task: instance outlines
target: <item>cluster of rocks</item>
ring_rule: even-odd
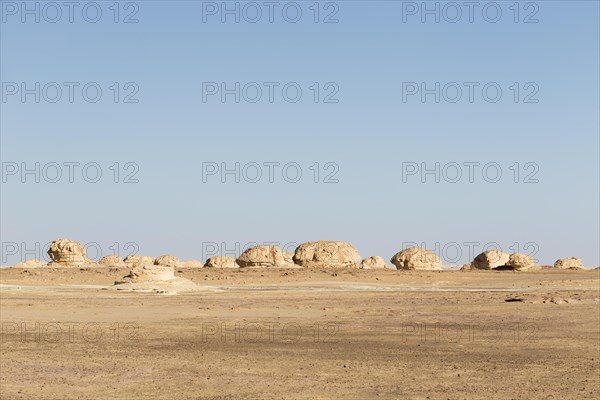
[[[44,266],[83,267],[99,265],[114,267],[131,267],[138,271],[142,268],[163,267],[173,270],[179,268],[302,268],[312,269],[335,268],[379,269],[416,270],[442,270],[442,262],[435,252],[421,247],[412,247],[404,249],[393,256],[390,261],[394,267],[389,267],[381,257],[373,256],[363,259],[353,245],[338,241],[316,241],[304,243],[298,246],[294,253],[282,251],[278,246],[262,245],[255,246],[246,250],[237,258],[226,256],[217,256],[209,258],[205,263],[195,260],[181,261],[178,257],[171,255],[163,255],[156,258],[134,254],[123,259],[115,255],[105,256],[96,263],[87,258],[84,246],[74,240],[62,239],[52,242],[48,252],[52,261],[47,264],[37,260],[28,260],[18,266],[30,268]],[[463,266],[462,270],[497,270],[506,269],[522,271],[537,267],[535,260],[529,255],[517,253],[511,254],[496,250],[489,250],[480,254],[469,264]],[[554,267],[560,269],[583,269],[581,259],[573,257],[556,260]],[[152,270],[160,271],[156,268]]]
[[[462,270],[500,270],[507,269],[521,271],[527,270],[538,266],[532,256],[519,253],[510,254],[499,250],[489,250],[480,254],[469,264],[463,266]]]
[[[463,266],[463,270],[475,269],[482,270],[496,270],[509,269],[519,271],[528,270],[539,267],[531,255],[517,253],[511,254],[497,250],[489,250],[480,254],[469,264]],[[561,258],[554,263],[554,267],[558,269],[579,269],[583,268],[582,262],[580,258],[573,257],[571,258]]]

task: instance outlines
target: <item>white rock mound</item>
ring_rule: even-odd
[[[293,258],[294,263],[303,267],[312,268],[342,268],[347,267],[354,268],[358,268],[361,261],[361,257],[355,247],[349,243],[336,241],[315,241],[301,244],[295,251]]]
[[[125,258],[124,261],[128,266],[134,267],[138,265],[153,265],[154,263],[155,258],[153,257],[146,256],[140,255],[130,255]]]
[[[201,288],[190,280],[175,276],[174,267],[162,265],[137,265],[131,269],[130,273],[121,280],[117,282],[110,288],[114,290],[125,291],[150,292],[168,294],[175,294],[179,292],[197,290]]]
[[[382,257],[378,256],[373,256],[367,258],[362,261],[361,266],[362,269],[389,269],[388,265],[387,265]]]
[[[475,257],[471,264],[472,269],[477,269],[488,270],[502,266],[506,265],[510,258],[510,254],[499,250],[489,250],[482,253]]]
[[[171,267],[178,268],[182,265],[178,257],[171,255],[163,255],[156,258],[153,263],[155,265],[169,266]]]
[[[285,267],[286,265],[282,250],[276,246],[259,245],[250,248],[243,252],[235,262],[242,268],[251,267],[271,267],[278,268]]]
[[[580,258],[576,257],[572,257],[568,258],[562,258],[558,260],[554,263],[554,267],[556,268],[563,269],[582,269],[583,267],[582,261]]]
[[[108,255],[110,256],[105,256],[100,259],[98,263],[101,265],[111,267],[122,267],[127,265],[125,263],[119,256],[115,255]]]
[[[67,239],[59,239],[52,242],[47,253],[50,257],[52,261],[47,265],[54,267],[81,267],[94,263],[87,259],[85,249],[81,243]]]
[[[236,263],[236,259],[234,257],[224,256],[216,256],[209,258],[206,262],[204,266],[208,268],[239,268],[240,266]]]
[[[174,279],[175,275],[174,268],[167,266],[154,265],[152,266],[137,266],[133,268],[128,275],[124,277],[122,282],[139,282],[162,281],[166,281]]]
[[[439,270],[443,267],[440,258],[433,251],[420,247],[411,247],[401,251],[394,255],[390,261],[396,266],[398,270]]]
[[[44,261],[43,261],[35,259],[28,259],[24,261],[19,263],[14,266],[16,268],[36,268],[47,267],[48,265],[49,264]]]
[[[513,270],[524,271],[536,266],[535,261],[532,256],[524,254],[519,253],[515,253],[510,255],[509,260],[506,265],[513,268]]]

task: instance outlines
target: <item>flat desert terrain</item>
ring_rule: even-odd
[[[478,271],[435,271],[263,269],[232,270],[178,269],[176,273],[206,288],[174,295],[120,292],[104,289],[128,273],[127,268],[5,268],[0,270],[2,339],[0,355],[1,399],[480,399],[597,399],[600,392],[600,270]]]

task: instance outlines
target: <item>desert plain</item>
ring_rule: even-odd
[[[127,267],[52,268],[0,268],[2,341],[0,351],[1,399],[499,399],[597,399],[600,392],[600,269],[542,269],[531,271],[412,271],[347,269],[175,268],[176,276],[191,280],[202,289],[173,295],[150,292],[123,292],[107,289],[129,272]]]

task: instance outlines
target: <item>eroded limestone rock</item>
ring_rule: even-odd
[[[114,267],[121,267],[126,265],[125,263],[119,256],[115,255],[108,255],[110,256],[105,256],[100,259],[98,263],[101,265],[105,266]]]
[[[205,264],[205,267],[210,268],[239,268],[240,266],[236,263],[236,259],[234,257],[224,256],[215,256],[208,259]]]
[[[507,266],[511,267],[515,270],[524,271],[536,266],[535,261],[532,256],[524,254],[519,253],[515,253],[510,255],[509,260],[506,264]]]
[[[387,265],[382,257],[378,256],[373,256],[367,258],[362,261],[361,266],[362,269],[389,269],[388,265]]]
[[[442,264],[440,258],[433,251],[420,247],[410,247],[399,252],[392,257],[391,263],[395,265],[398,270],[438,270],[442,268]]]
[[[82,266],[89,262],[86,257],[85,249],[81,243],[67,239],[59,239],[52,242],[48,251],[48,254],[52,261],[49,265],[53,266]]]
[[[579,269],[583,268],[582,260],[580,258],[576,257],[572,257],[568,258],[562,258],[558,260],[554,263],[554,267],[556,268],[563,269]]]
[[[499,250],[488,250],[476,256],[472,263],[472,269],[478,269],[489,270],[497,267],[504,266],[508,262],[510,258],[510,254]]]
[[[259,245],[250,248],[243,252],[236,261],[239,266],[243,268],[248,267],[284,267],[286,264],[282,250],[276,246]]]
[[[116,282],[110,289],[122,291],[129,291],[150,292],[168,294],[175,294],[179,292],[186,291],[200,290],[200,287],[188,279],[175,276],[175,271],[173,266],[159,265],[141,265],[137,264],[122,280]]]
[[[163,255],[156,258],[153,263],[155,265],[170,266],[176,268],[180,267],[181,263],[178,257],[171,255]]]
[[[294,263],[306,268],[337,268],[342,267],[358,268],[361,261],[361,257],[355,247],[349,243],[337,241],[315,241],[301,244],[295,251],[293,258]]]

